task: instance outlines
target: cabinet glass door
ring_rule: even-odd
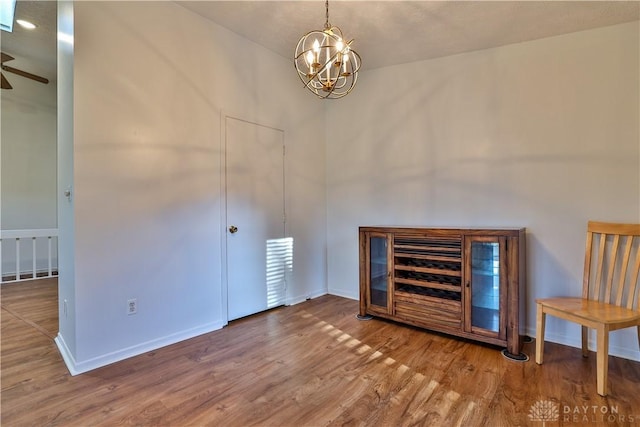
[[[468,288],[467,296],[470,300],[467,305],[470,315],[470,329],[477,332],[478,328],[488,332],[503,335],[499,333],[505,329],[501,327],[504,321],[501,311],[501,297],[504,287],[503,276],[507,273],[503,269],[501,253],[501,245],[499,239],[471,239],[469,252],[470,260],[470,266],[467,286]]]
[[[382,307],[386,310],[388,298],[388,238],[385,236],[371,236],[370,241],[370,261],[369,265],[370,289],[370,305]]]

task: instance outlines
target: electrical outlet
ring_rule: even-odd
[[[127,313],[128,315],[132,315],[137,313],[137,299],[133,298],[135,299],[129,299],[127,302]]]

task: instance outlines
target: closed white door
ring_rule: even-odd
[[[280,271],[282,267],[282,242],[286,242],[284,231],[284,131],[227,116],[225,122],[226,224],[226,265],[228,312],[228,320],[232,320],[262,311],[285,302],[285,280],[283,275],[278,276],[283,280],[273,280],[275,270]]]

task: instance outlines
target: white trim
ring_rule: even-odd
[[[36,277],[26,277],[19,280],[15,279],[11,280],[5,280],[6,277],[12,277],[16,276],[15,271],[3,271],[0,280],[0,285],[11,283],[44,279],[51,278],[59,278],[57,267],[50,270],[50,271],[46,268],[36,269]],[[33,272],[29,271],[24,274],[30,274]]]
[[[330,288],[327,293],[331,295],[333,295],[337,296],[354,300],[359,300],[359,293],[354,293],[352,292],[339,289],[334,289]]]
[[[24,230],[0,230],[0,239],[28,238],[39,237],[58,237],[58,229],[26,229]]]
[[[74,376],[82,373],[75,370],[76,363],[74,358],[63,337],[59,332],[54,340],[55,343],[62,357],[64,362],[70,373],[73,377]]]
[[[220,265],[221,303],[222,311],[221,316],[224,322],[224,326],[228,324],[228,293],[227,270],[227,212],[226,189],[226,114],[222,109],[220,115],[220,144],[219,148],[220,152],[220,193],[221,197],[220,210],[220,239],[221,253]]]
[[[113,352],[102,355],[80,362],[76,361],[64,340],[64,338],[59,332],[54,340],[69,371],[72,376],[80,374],[151,351],[205,334],[221,329],[225,324],[223,321],[209,323],[199,327],[193,328],[149,341]]]
[[[573,336],[569,336],[562,334],[550,333],[548,329],[545,332],[545,341],[581,349],[581,339],[580,334]],[[611,345],[611,341],[610,340],[609,355],[640,362],[640,351],[634,351],[629,348]],[[593,335],[594,331],[590,330],[588,349],[594,352],[596,351],[596,341]],[[536,338],[536,329],[529,327],[531,328],[526,328],[526,334],[532,338]]]
[[[287,299],[285,304],[288,305],[295,305],[306,301],[307,300],[316,298],[327,294],[326,290],[322,290],[324,291],[319,291],[309,294],[303,296],[299,296],[290,298]]]

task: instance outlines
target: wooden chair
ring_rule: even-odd
[[[607,393],[607,380],[609,331],[636,326],[640,345],[640,288],[638,281],[640,266],[640,224],[617,224],[589,221],[588,226],[586,244],[582,298],[553,298],[537,300],[536,364],[543,364],[545,321],[546,313],[582,325],[582,353],[585,358],[588,354],[588,328],[597,329],[597,392],[604,397]]]

